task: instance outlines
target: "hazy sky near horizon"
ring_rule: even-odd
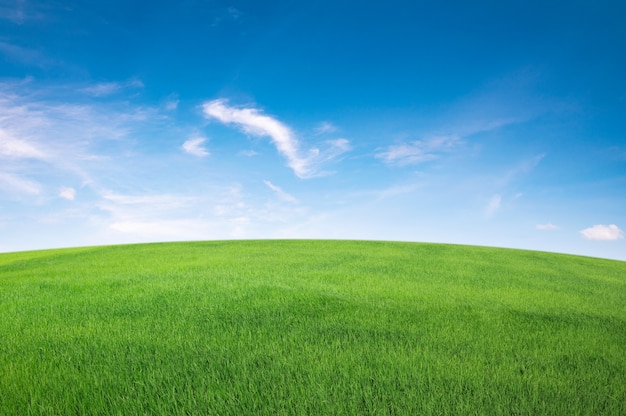
[[[626,260],[626,12],[626,1],[314,1],[104,1],[0,0],[0,251],[151,241],[258,238],[376,239],[471,244],[544,250]]]

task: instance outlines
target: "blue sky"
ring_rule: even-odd
[[[571,253],[626,260],[626,24],[626,3],[619,1],[384,1],[132,1],[66,1],[0,0],[0,251],[151,241],[258,238],[378,239],[487,245]]]

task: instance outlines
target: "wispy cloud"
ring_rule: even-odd
[[[317,158],[312,160],[317,163],[322,163],[330,161],[353,149],[348,139],[342,138],[337,139],[324,141],[327,145],[326,149],[321,151],[316,148],[313,152]]]
[[[235,20],[239,19],[242,16],[242,12],[238,9],[234,7],[230,6],[232,7],[228,7],[227,10],[228,14]]]
[[[98,190],[101,198],[96,204],[100,211],[106,213],[99,221],[109,230],[137,237],[158,238],[170,238],[191,236],[190,231],[194,228],[193,224],[202,229],[194,218],[185,218],[188,211],[197,202],[197,198],[183,195],[169,194],[124,194],[108,190]]]
[[[171,194],[150,194],[132,195],[122,194],[106,190],[100,192],[103,199],[114,203],[120,206],[132,206],[139,207],[140,210],[150,207],[153,212],[156,211],[168,210],[185,206],[190,202],[190,198]]]
[[[493,196],[492,196],[487,205],[485,208],[484,213],[486,218],[490,218],[494,216],[496,212],[500,209],[501,205],[502,199],[501,195],[495,195]]]
[[[125,234],[132,235],[136,238],[161,240],[162,239],[189,239],[202,238],[202,236],[210,235],[211,223],[205,220],[192,220],[186,219],[166,220],[153,220],[155,221],[137,219],[137,220],[116,221],[109,224],[109,230]]]
[[[551,98],[542,93],[538,87],[541,75],[532,69],[524,69],[493,81],[449,106],[446,112],[433,120],[448,131],[457,134],[464,139],[477,134],[503,129],[516,124],[526,123],[544,114],[571,111],[571,103]]]
[[[82,91],[87,94],[96,97],[101,97],[113,95],[130,88],[135,89],[140,89],[144,87],[143,82],[138,79],[134,78],[124,82],[107,82],[99,83],[92,85],[83,88]]]
[[[558,230],[559,228],[558,226],[551,223],[548,223],[544,224],[537,224],[535,228],[538,230]]]
[[[177,109],[180,102],[181,101],[177,98],[171,97],[165,102],[164,107],[167,111],[173,111]]]
[[[34,49],[24,47],[10,43],[0,41],[0,54],[1,54],[11,61],[19,63],[24,65],[45,68],[61,65],[61,63],[55,59],[48,56],[41,51]]]
[[[249,157],[253,157],[258,155],[258,152],[257,152],[253,150],[243,150],[237,153],[239,154],[237,155]]]
[[[315,129],[315,133],[319,135],[325,134],[332,133],[336,132],[338,129],[336,126],[329,122],[325,121],[320,123],[319,124]]]
[[[472,189],[476,192],[482,194],[482,198],[487,198],[487,195],[491,195],[486,205],[483,209],[483,214],[485,218],[491,218],[501,209],[505,200],[508,206],[525,195],[522,192],[516,191],[514,184],[518,180],[523,177],[530,174],[545,156],[543,153],[529,158],[523,159],[503,170],[498,169],[496,172],[486,177],[481,177],[477,180],[476,178],[470,177],[469,181],[470,185],[468,189]],[[544,224],[543,227],[549,226]]]
[[[451,151],[462,143],[458,135],[450,135],[448,136],[435,136],[427,139],[414,141],[410,143],[404,143],[390,146],[384,151],[377,154],[376,157],[381,159],[387,163],[401,166],[417,164],[438,158],[441,154]]]
[[[281,155],[285,156],[288,165],[299,178],[308,178],[322,174],[318,168],[320,164],[328,161],[349,150],[349,144],[346,138],[328,142],[329,148],[323,152],[316,148],[311,148],[306,156],[302,156],[300,144],[292,130],[280,121],[270,116],[262,114],[260,110],[253,108],[240,108],[229,106],[226,100],[219,99],[204,103],[203,110],[206,117],[214,118],[225,124],[233,124],[239,127],[246,133],[254,136],[269,137]]]
[[[512,125],[526,122],[542,114],[560,107],[555,103],[539,99],[532,94],[534,79],[531,74],[521,73],[486,86],[479,92],[468,96],[449,106],[447,110],[424,119],[421,123],[423,131],[415,135],[424,139],[394,144],[377,153],[376,157],[389,164],[400,166],[413,165],[438,159],[446,153],[456,150],[475,135],[505,128]]]
[[[617,225],[613,224],[609,225],[604,225],[600,224],[580,231],[581,235],[585,238],[591,240],[595,240],[612,241],[622,239],[624,238],[624,233]]]
[[[100,211],[98,222],[105,235],[116,241],[145,241],[184,240],[218,238],[236,238],[251,237],[250,230],[260,226],[284,219],[290,211],[290,206],[282,205],[273,205],[269,207],[254,206],[246,202],[246,193],[240,183],[227,186],[211,186],[211,192],[202,195],[168,194],[126,194],[110,191],[100,191],[101,201],[97,204]]]
[[[500,187],[505,187],[518,178],[528,174],[532,172],[546,156],[545,152],[526,159],[525,159],[513,166],[507,171],[498,178],[497,182]]]
[[[23,81],[0,83],[0,158],[16,160],[35,159],[45,162],[52,168],[84,174],[85,161],[94,161],[98,159],[97,149],[101,143],[117,141],[128,136],[131,131],[142,129],[159,119],[156,111],[132,105],[126,100],[104,103],[84,101],[84,97],[76,97],[76,85],[59,85],[49,88],[38,85],[32,80]]]
[[[271,182],[267,180],[264,180],[265,185],[270,189],[275,192],[278,197],[284,201],[292,203],[298,203],[298,199],[283,190],[279,187],[275,185]]]
[[[261,114],[260,111],[254,108],[238,108],[228,106],[225,100],[220,99],[205,103],[203,107],[206,116],[215,118],[220,121],[227,124],[235,124],[242,128],[246,133],[257,136],[269,136],[279,152],[288,160],[288,164],[298,176],[302,177],[306,176],[310,173],[307,161],[300,157],[298,148],[299,144],[290,128],[272,117]]]
[[[0,188],[13,192],[15,192],[32,195],[39,195],[42,190],[42,186],[37,182],[27,179],[25,179],[16,175],[7,173],[0,173]]]
[[[210,155],[210,152],[205,149],[203,145],[207,139],[203,137],[195,137],[189,139],[183,143],[182,148],[185,152],[194,156],[201,157],[206,157]]]
[[[45,159],[46,157],[45,153],[39,149],[37,145],[26,140],[15,138],[8,132],[1,128],[0,129],[0,157],[17,158]]]
[[[23,25],[26,21],[35,19],[39,20],[44,18],[43,14],[37,11],[32,7],[34,2],[26,2],[26,0],[17,0],[13,1],[9,1],[10,5],[4,4],[0,5],[0,19],[4,19],[9,20],[16,24]]]
[[[17,6],[12,7],[4,5],[0,6],[0,18],[3,19],[9,20],[15,23],[20,24],[24,23],[25,18],[25,14],[23,8],[18,6],[25,2],[22,0],[17,2]]]
[[[211,27],[217,28],[217,27],[222,25],[227,22],[237,22],[242,18],[243,14],[240,10],[234,7],[230,6],[217,12],[217,14],[214,18],[212,24],[211,22]]]
[[[397,184],[389,186],[385,188],[378,189],[362,190],[356,192],[352,192],[347,195],[352,198],[359,198],[366,197],[368,201],[373,199],[379,201],[397,197],[413,193],[422,187],[422,183],[404,183],[402,184]]]

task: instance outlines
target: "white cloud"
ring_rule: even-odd
[[[321,175],[316,166],[335,157],[349,149],[349,145],[347,139],[341,139],[329,143],[330,147],[327,151],[322,152],[316,148],[310,149],[306,158],[301,155],[299,142],[290,128],[274,118],[263,114],[257,108],[239,108],[228,106],[226,100],[219,99],[204,103],[203,108],[205,116],[214,118],[225,124],[234,124],[241,128],[245,133],[256,136],[265,136],[270,138],[280,154],[286,158],[288,166],[293,169],[294,173],[301,178],[308,178]]]
[[[559,227],[551,223],[548,223],[544,224],[537,224],[536,227],[537,230],[555,230],[559,229]]]
[[[211,155],[202,145],[206,142],[206,138],[200,137],[196,137],[186,140],[182,146],[182,148],[185,152],[198,157],[205,157]]]
[[[500,195],[494,195],[490,200],[485,209],[485,217],[490,218],[500,209],[501,205],[501,201],[502,199]]]
[[[600,240],[609,241],[616,240],[624,238],[624,233],[617,225],[613,224],[609,225],[604,225],[600,224],[580,231],[580,232],[583,237],[590,240]]]
[[[24,178],[36,179],[52,189],[59,189],[64,183],[55,183],[61,172],[75,176],[84,184],[92,184],[100,171],[104,169],[119,171],[128,169],[118,164],[112,167],[109,162],[111,157],[133,156],[133,148],[140,136],[152,128],[162,125],[163,119],[155,109],[133,105],[127,100],[88,103],[75,85],[60,85],[50,86],[40,85],[28,78],[17,81],[0,82],[0,169],[15,176],[3,181],[5,188],[31,190],[26,193],[37,194],[42,187],[31,180],[24,182]],[[140,81],[132,80],[126,83],[139,85]],[[123,140],[136,132],[131,140]],[[22,185],[16,185],[18,179],[22,180]],[[32,161],[44,162],[36,165]],[[141,159],[136,155],[135,160]]]
[[[284,191],[279,187],[267,180],[264,180],[265,185],[269,188],[276,193],[279,198],[287,202],[294,203],[298,203],[298,199]]]
[[[76,193],[75,189],[71,188],[67,188],[65,187],[61,189],[59,193],[59,197],[71,201],[75,199]]]
[[[461,143],[459,136],[455,135],[450,135],[446,136],[436,136],[423,140],[418,140],[411,143],[406,143],[389,146],[386,151],[377,154],[376,157],[382,159],[387,163],[400,165],[401,166],[420,163],[432,160],[438,158],[441,153],[450,151]]]
[[[45,159],[45,154],[36,146],[28,141],[15,138],[2,128],[0,128],[0,156],[16,158],[22,158]]]
[[[24,82],[0,83],[0,154],[22,157],[45,159],[51,163],[56,162],[66,165],[69,160],[83,159],[87,156],[84,152],[86,146],[92,141],[118,139],[122,138],[128,134],[129,126],[146,121],[149,111],[139,108],[133,108],[124,102],[117,104],[76,104],[71,102],[71,95],[75,89],[72,85],[49,88],[33,85],[31,81]],[[68,101],[59,103],[59,97],[68,97]],[[42,149],[40,143],[47,143],[46,149]]]
[[[238,108],[226,106],[226,100],[214,100],[204,104],[203,108],[206,116],[215,118],[224,123],[229,124],[233,123],[239,126],[248,134],[259,136],[269,136],[281,154],[287,158],[288,164],[299,177],[306,176],[310,173],[307,162],[298,155],[298,148],[299,144],[292,131],[286,126],[274,118],[261,114],[256,108]]]
[[[37,195],[41,193],[41,185],[38,183],[30,180],[24,179],[12,174],[4,173],[0,173],[0,187],[9,190],[32,195]]]

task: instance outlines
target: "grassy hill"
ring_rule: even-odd
[[[99,247],[0,254],[0,413],[9,415],[62,414],[240,415],[245,414],[379,414],[626,415],[626,262],[536,252],[452,245],[351,241],[220,241]]]

